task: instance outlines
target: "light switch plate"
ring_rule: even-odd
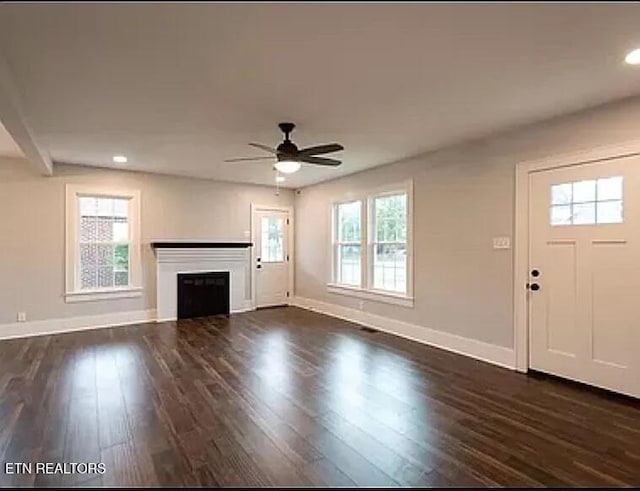
[[[493,240],[493,248],[496,249],[510,249],[510,237],[494,237]]]

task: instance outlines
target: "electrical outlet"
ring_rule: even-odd
[[[511,245],[510,242],[510,237],[497,237],[493,238],[493,248],[496,249],[510,249]]]
[[[27,316],[26,317],[26,312],[18,312],[17,317],[17,321],[20,322],[26,322]]]

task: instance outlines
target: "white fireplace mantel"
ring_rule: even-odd
[[[244,243],[229,243],[159,242],[153,242],[151,246],[155,249],[157,276],[157,317],[158,321],[176,320],[177,316],[177,273],[215,272],[228,271],[230,279],[230,312],[235,313],[253,309],[253,303],[251,299],[250,270],[250,244]]]

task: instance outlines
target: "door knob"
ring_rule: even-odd
[[[540,271],[537,269],[533,269],[531,272],[531,276],[536,277],[540,276]]]
[[[261,269],[262,267],[261,263],[260,265],[259,263],[256,267],[257,269]]]
[[[530,285],[530,289],[533,291],[538,291],[540,288],[539,284],[535,283],[533,283]]]

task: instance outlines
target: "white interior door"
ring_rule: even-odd
[[[531,173],[529,178],[530,194],[530,245],[529,298],[530,366],[535,369],[631,395],[640,397],[640,158],[627,157],[603,162],[586,164]]]
[[[289,211],[264,209],[254,209],[253,217],[254,231],[254,256],[256,303],[256,308],[287,304],[290,290],[289,282],[290,278],[289,270],[290,266],[288,245],[289,241]]]

